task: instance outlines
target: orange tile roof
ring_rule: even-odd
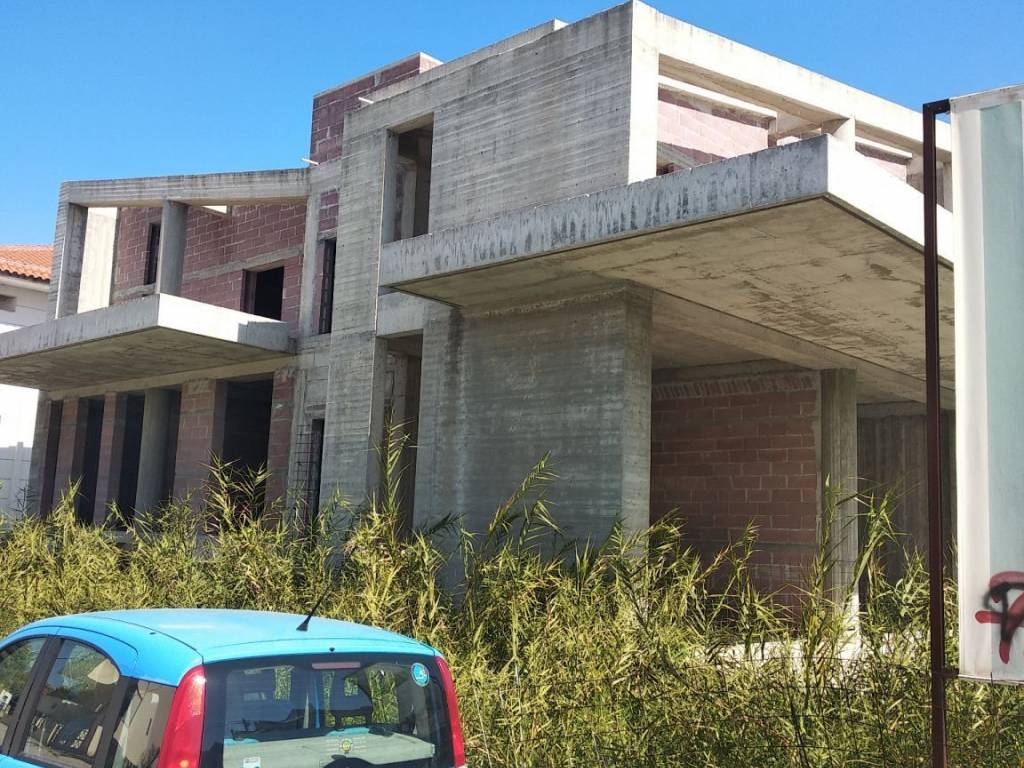
[[[0,274],[23,278],[48,281],[51,275],[52,247],[47,245],[0,245]]]

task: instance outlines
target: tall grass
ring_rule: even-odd
[[[450,657],[456,676],[472,766],[841,766],[910,766],[928,764],[927,593],[923,564],[909,551],[905,576],[887,579],[883,552],[902,545],[889,520],[892,498],[862,499],[865,546],[850,583],[836,590],[827,556],[809,567],[800,611],[795,614],[756,586],[750,561],[758,546],[755,529],[707,563],[689,550],[685,530],[667,522],[631,536],[616,528],[601,544],[567,545],[553,554],[533,545],[559,530],[543,491],[555,479],[545,458],[494,513],[486,531],[474,536],[449,519],[430,528],[403,534],[399,494],[400,443],[392,440],[383,452],[381,492],[354,508],[335,498],[315,521],[272,503],[260,520],[254,516],[265,477],[238,478],[224,466],[217,469],[199,513],[182,502],[130,521],[113,516],[106,529],[83,527],[75,521],[72,490],[46,519],[20,519],[5,526],[0,545],[0,629],[8,631],[39,617],[100,609],[155,606],[225,607],[304,612],[326,592],[320,614],[394,629],[433,644]],[[1016,766],[1024,752],[1024,698],[1017,689],[955,682],[950,687],[950,737],[953,766]],[[458,583],[440,588],[453,551],[457,552]],[[857,591],[870,595],[855,616],[847,607]],[[949,626],[956,619],[949,593]]]

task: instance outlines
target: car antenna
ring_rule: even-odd
[[[308,631],[309,624],[313,616],[314,616],[329,592],[331,588],[329,584],[328,586],[316,601],[309,613],[296,629],[296,631],[303,632]]]

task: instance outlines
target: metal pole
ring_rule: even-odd
[[[935,129],[936,115],[949,112],[949,100],[944,100],[923,105],[924,270],[926,352],[928,527],[930,668],[931,678],[931,748],[933,768],[946,768],[946,681],[944,599],[943,590],[944,538],[941,501],[941,439],[939,319],[939,272],[937,242],[937,183]]]

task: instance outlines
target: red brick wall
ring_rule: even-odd
[[[357,80],[315,96],[313,102],[310,154],[312,160],[322,163],[340,157],[341,153],[344,118],[346,113],[361,106],[358,98],[379,87],[405,79],[437,66],[436,62],[418,53],[404,60]]]
[[[221,216],[195,207],[188,211],[185,255],[181,295],[186,298],[237,310],[242,308],[244,262],[266,255],[279,254],[285,270],[282,320],[288,322],[294,334],[298,332],[299,297],[306,208],[304,204],[285,205],[270,204],[255,206],[234,206],[228,216]],[[115,297],[123,299],[126,291],[143,286],[149,224],[160,220],[160,208],[142,208],[138,209],[122,209],[119,221],[115,284]]]
[[[158,207],[151,208],[120,208],[117,225],[114,284],[115,301],[119,292],[143,286],[145,281],[145,266],[150,224],[155,223],[160,224],[162,209]]]
[[[674,371],[656,371],[652,396],[652,453],[651,518],[657,520],[673,511],[681,517],[688,540],[708,559],[728,543],[739,539],[748,523],[754,523],[760,531],[755,573],[760,585],[773,590],[800,581],[803,569],[815,552],[819,496],[818,458],[819,378],[817,372],[788,372],[691,381],[680,379]]]
[[[695,164],[703,164],[756,151],[767,148],[769,120],[765,119],[754,119],[732,110],[684,99],[663,89],[659,91],[658,118],[658,142],[671,145]]]

